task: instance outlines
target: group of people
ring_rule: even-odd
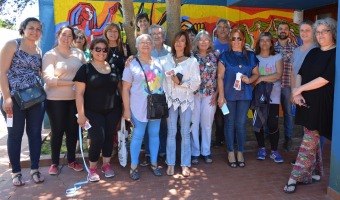
[[[275,44],[273,35],[268,32],[261,33],[256,43],[255,51],[246,50],[246,33],[240,28],[231,28],[227,19],[219,19],[216,24],[217,38],[215,42],[207,31],[180,30],[176,35],[170,47],[164,44],[165,32],[163,26],[150,24],[147,14],[143,13],[137,16],[136,55],[132,56],[128,45],[123,43],[118,23],[110,23],[106,25],[102,38],[93,39],[87,49],[87,37],[83,31],[74,29],[70,26],[62,26],[56,33],[57,45],[43,56],[36,44],[41,35],[42,25],[37,18],[28,18],[22,22],[19,30],[22,38],[7,42],[1,53],[1,111],[6,118],[13,115],[13,127],[8,127],[8,152],[12,168],[13,185],[20,186],[24,184],[20,166],[20,146],[25,124],[28,137],[31,159],[31,176],[36,184],[45,181],[38,168],[41,145],[41,126],[45,107],[51,124],[51,141],[52,163],[48,173],[54,175],[59,173],[59,156],[64,132],[66,137],[68,167],[81,172],[84,166],[76,162],[75,155],[78,136],[78,125],[85,129],[87,122],[92,126],[88,130],[90,181],[95,182],[101,179],[97,168],[100,155],[104,158],[101,170],[107,178],[115,175],[110,163],[113,149],[113,138],[120,120],[127,120],[134,126],[130,146],[131,161],[130,172],[131,179],[136,180],[140,179],[138,165],[149,166],[154,176],[162,176],[163,173],[157,162],[158,156],[164,157],[167,165],[166,174],[170,176],[175,174],[177,131],[181,136],[180,164],[184,178],[190,176],[190,166],[199,164],[201,155],[207,165],[213,162],[211,154],[212,127],[215,120],[216,134],[215,146],[221,146],[222,142],[226,141],[228,165],[232,168],[245,167],[246,163],[243,155],[246,137],[246,121],[249,108],[253,109],[253,127],[259,147],[256,159],[263,160],[267,157],[265,146],[265,136],[269,137],[271,147],[269,157],[277,163],[285,162],[278,152],[279,132],[279,104],[283,107],[285,130],[285,148],[290,150],[293,125],[292,104],[296,105],[296,124],[304,126],[304,136],[295,164],[284,190],[287,194],[294,192],[298,182],[309,183],[320,180],[322,174],[321,137],[331,139],[332,115],[334,88],[336,33],[336,21],[330,18],[317,20],[314,24],[308,21],[302,22],[299,27],[303,44],[299,47],[289,41],[290,28],[288,23],[282,21],[277,28],[278,40]],[[35,83],[38,79],[44,79],[47,101],[21,111],[12,96],[14,92]],[[165,94],[169,114],[167,118],[147,119],[147,95],[151,94]],[[139,163],[139,158],[144,138],[145,161]],[[237,147],[235,151],[235,135]]]

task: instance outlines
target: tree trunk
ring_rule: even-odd
[[[166,18],[167,23],[167,27],[166,42],[167,45],[171,46],[173,40],[176,33],[181,30],[181,24],[180,20],[181,12],[181,0],[166,0],[166,8],[167,16],[166,14],[167,20]]]
[[[131,0],[123,0],[121,1],[123,12],[123,16],[124,20],[123,27],[124,27],[127,39],[127,43],[128,43],[132,54],[135,55],[137,52],[135,45],[135,41],[136,43],[134,32],[135,34],[135,17],[134,12],[133,1]]]

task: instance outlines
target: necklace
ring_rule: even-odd
[[[185,57],[183,54],[182,56],[176,57],[175,58],[176,61],[180,60],[181,58]]]
[[[238,64],[238,66],[241,70],[242,67],[242,64],[240,62],[238,57],[234,52],[233,50],[232,52]]]

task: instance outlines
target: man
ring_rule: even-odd
[[[154,43],[154,47],[151,53],[151,56],[156,59],[171,53],[171,47],[170,47],[165,44],[164,45],[165,37],[165,30],[163,26],[155,24],[154,24],[150,26],[149,31]],[[161,121],[159,137],[160,139],[160,144],[159,155],[160,157],[165,159],[166,148],[167,132],[167,123],[165,118],[161,120]],[[149,142],[149,138],[147,137],[147,131],[144,139],[145,153],[145,157],[144,161],[139,164],[142,166],[146,166],[150,165],[150,159]]]
[[[281,81],[281,104],[284,116],[284,122],[285,138],[284,147],[288,152],[292,146],[292,139],[291,139],[293,131],[293,122],[292,105],[290,101],[291,93],[291,81],[293,81],[292,74],[292,58],[293,52],[298,46],[292,43],[289,43],[289,39],[290,29],[288,22],[281,22],[279,25],[277,30],[278,40],[275,44],[275,50],[281,53],[283,58],[283,73]]]
[[[214,47],[217,53],[220,55],[224,52],[229,50],[229,39],[230,25],[228,21],[228,20],[221,18],[217,21],[216,26],[216,30],[217,38],[214,42]],[[215,137],[215,141],[214,148],[219,148],[224,140],[224,116],[220,108],[219,109],[218,105],[215,114],[215,122],[216,126]]]

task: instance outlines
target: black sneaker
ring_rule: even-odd
[[[145,167],[150,165],[151,164],[150,161],[150,156],[145,156],[144,159],[145,160],[140,163],[140,166]]]

